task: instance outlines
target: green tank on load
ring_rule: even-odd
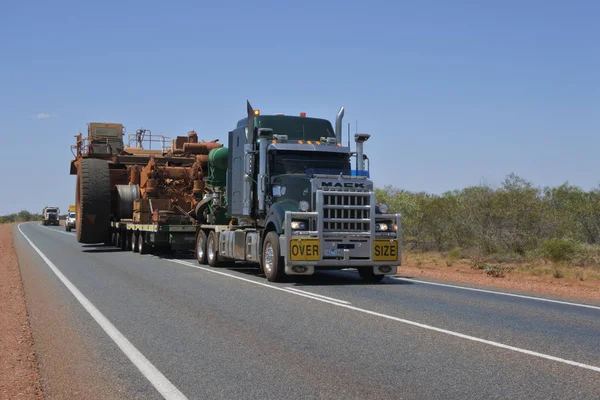
[[[226,185],[226,177],[228,165],[228,147],[221,147],[210,151],[208,157],[208,175],[206,181],[208,186],[224,188]]]

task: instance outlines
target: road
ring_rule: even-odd
[[[413,399],[600,399],[600,304],[569,304],[386,278],[382,284],[364,284],[353,271],[326,272],[281,284],[271,284],[253,269],[239,268],[212,269],[184,256],[142,256],[108,247],[77,244],[75,236],[60,227],[44,227],[31,222],[15,228],[15,239],[44,387],[53,398],[162,398],[177,399],[234,398]]]

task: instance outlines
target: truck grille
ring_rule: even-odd
[[[354,193],[331,191],[324,191],[322,204],[323,210],[323,232],[335,232],[366,233],[370,232],[371,216],[371,193],[367,192],[363,193],[352,192]]]

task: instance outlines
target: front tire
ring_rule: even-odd
[[[199,264],[203,265],[207,263],[207,237],[206,233],[202,230],[200,230],[197,235],[196,244],[196,257]]]
[[[269,282],[279,282],[285,277],[284,266],[284,257],[280,256],[279,235],[275,232],[271,231],[266,236],[263,244],[262,259],[261,257],[263,271]]]
[[[365,267],[363,268],[359,268],[358,271],[359,275],[363,281],[373,283],[380,282],[383,278],[386,275],[378,275],[374,274],[373,269],[372,267]]]

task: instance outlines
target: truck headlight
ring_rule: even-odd
[[[378,206],[379,210],[379,212],[383,214],[387,214],[389,210],[389,209],[388,205],[384,203],[380,203]]]
[[[377,223],[376,226],[376,231],[381,232],[385,232],[389,230],[389,225],[386,223]]]
[[[310,206],[308,202],[304,200],[301,200],[299,203],[299,210],[305,212],[309,210]]]
[[[306,223],[303,221],[292,221],[291,224],[291,228],[294,230],[305,230],[306,228]]]

